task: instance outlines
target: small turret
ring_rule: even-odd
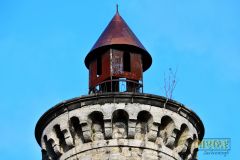
[[[135,35],[128,26],[127,24],[119,14],[118,9],[116,13],[106,28],[92,48],[88,54],[85,59],[85,64],[89,71],[89,93],[104,92],[143,92],[143,72],[147,70],[151,66],[152,60],[150,55]]]

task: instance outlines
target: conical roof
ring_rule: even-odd
[[[85,64],[89,69],[89,62],[92,57],[96,54],[97,54],[97,50],[104,47],[115,46],[128,46],[141,51],[138,53],[143,54],[143,69],[144,71],[150,67],[152,62],[151,56],[150,55],[135,35],[121,16],[120,16],[118,10],[110,22],[101,35],[92,48],[88,54],[85,59]]]

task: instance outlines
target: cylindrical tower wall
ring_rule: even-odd
[[[36,130],[36,136],[43,150],[43,157],[50,159],[68,160],[81,159],[91,159],[95,160],[106,159],[153,160],[163,159],[165,160],[195,159],[198,143],[202,139],[204,131],[203,125],[197,115],[182,105],[174,101],[169,101],[163,97],[146,94],[132,94],[134,93],[116,94],[112,93],[108,94],[94,95],[73,99],[57,105],[47,112],[43,116],[38,123]]]

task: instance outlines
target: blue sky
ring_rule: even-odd
[[[115,13],[115,4],[119,4],[120,13],[153,57],[153,63],[151,67],[144,75],[145,92],[164,96],[163,85],[164,73],[170,68],[178,68],[177,79],[178,83],[173,95],[174,99],[184,104],[197,113],[204,123],[206,131],[205,138],[231,138],[231,150],[227,156],[207,155],[200,151],[199,160],[235,160],[239,149],[239,119],[238,115],[239,111],[240,89],[240,18],[240,1],[234,0],[203,0],[199,1],[185,0],[153,0],[149,1],[137,0],[87,1],[71,0],[67,1],[59,0],[48,1],[44,0],[24,0],[20,1],[8,0],[0,0],[0,108],[1,112],[0,121],[1,132],[0,153],[1,159],[16,160],[33,160],[41,159],[40,149],[34,138],[34,128],[37,121],[45,111],[60,101],[87,94],[88,90],[88,72],[83,63],[85,56]]]

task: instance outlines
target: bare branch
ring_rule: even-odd
[[[176,78],[178,69],[177,67],[175,71],[172,70],[172,68],[169,68],[168,72],[168,76],[167,78],[165,72],[164,75],[164,86],[165,96],[170,99],[172,99],[173,91],[175,90],[177,83],[177,82]]]

